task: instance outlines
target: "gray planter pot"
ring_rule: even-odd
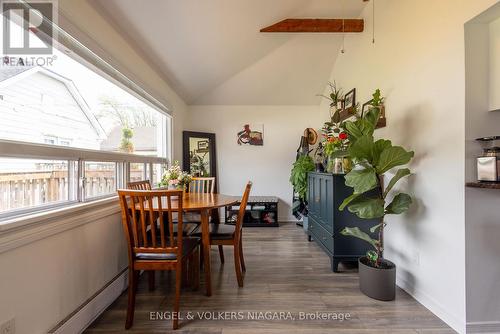
[[[390,301],[395,299],[396,277],[396,265],[390,261],[383,259],[384,268],[375,268],[367,265],[368,261],[365,256],[358,259],[359,267],[359,284],[361,292],[371,298],[384,301]]]

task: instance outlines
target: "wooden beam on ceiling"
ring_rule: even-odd
[[[340,33],[344,32],[348,33],[359,32],[363,32],[364,28],[364,19],[286,19],[260,30],[260,32],[301,33]]]

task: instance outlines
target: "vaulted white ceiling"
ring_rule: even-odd
[[[322,92],[328,80],[342,40],[341,34],[260,34],[259,29],[290,17],[308,18],[358,17],[364,5],[363,0],[151,0],[147,1],[129,0],[90,0],[93,5],[100,9],[105,17],[111,20],[147,58],[189,105],[312,105],[320,103],[315,95]]]

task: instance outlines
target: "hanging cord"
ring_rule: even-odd
[[[375,0],[372,0],[372,44],[375,44]]]
[[[345,29],[344,6],[344,0],[342,0],[341,7],[342,17],[342,43],[341,52],[342,54],[345,53]]]

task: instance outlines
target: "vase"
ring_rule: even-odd
[[[340,158],[336,157],[337,158],[328,157],[327,167],[326,170],[328,173],[339,174],[345,174],[344,163],[344,158]]]
[[[349,173],[352,169],[352,162],[350,158],[348,157],[344,157],[343,160],[343,165],[344,173]]]

